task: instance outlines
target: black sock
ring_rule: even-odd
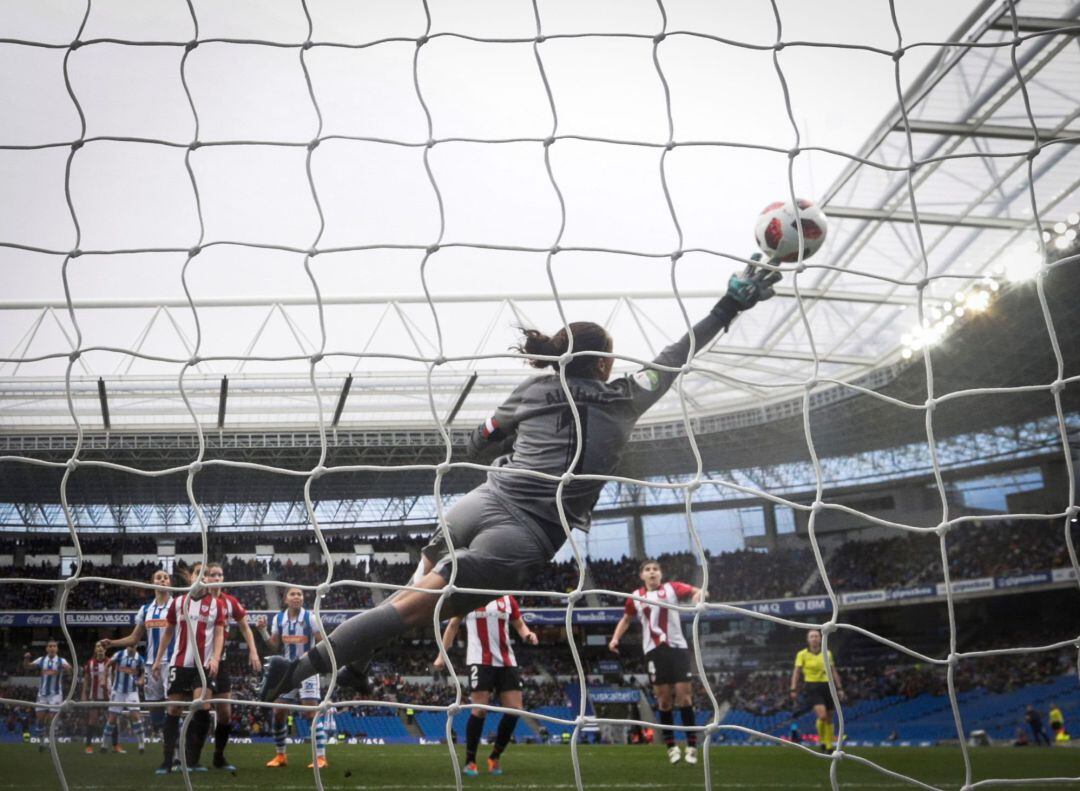
[[[210,724],[210,712],[204,709],[198,711],[192,716],[192,720],[188,727],[186,748],[187,754],[187,762],[189,766],[198,764],[201,756],[201,752],[209,732]]]
[[[671,710],[659,710],[659,721],[662,727],[664,743],[669,748],[673,746],[675,742],[674,733],[672,726],[674,722],[674,712]]]
[[[692,727],[696,725],[695,713],[692,705],[680,707],[681,722],[684,727]],[[688,729],[685,733],[687,747],[696,747],[697,741],[697,733]]]
[[[513,734],[514,729],[519,719],[518,715],[507,714],[503,714],[498,727],[494,746],[490,757],[497,760],[508,745]]]
[[[85,740],[86,745],[91,745],[94,739],[97,735],[98,726],[94,725],[87,725],[86,735]]]
[[[116,724],[116,727],[112,731],[112,744],[114,748],[118,746],[119,740],[119,732],[120,722],[118,717]]]
[[[180,731],[180,719],[179,715],[167,714],[165,720],[163,728],[163,743],[164,765],[171,766],[174,758]]]
[[[466,763],[475,763],[476,755],[483,730],[485,717],[479,717],[474,714],[470,714],[466,726]]]
[[[406,630],[407,626],[396,609],[390,605],[382,605],[354,616],[338,626],[330,636],[304,655],[293,667],[289,689],[293,689],[302,680],[316,674],[329,673],[331,669],[329,653],[331,645],[339,668],[348,665],[364,667],[376,649]]]
[[[231,724],[228,722],[218,722],[214,731],[214,739],[215,747],[214,751],[215,759],[220,759],[224,757],[224,753],[229,737],[231,730]]]

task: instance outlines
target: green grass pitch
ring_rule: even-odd
[[[448,752],[444,746],[379,746],[334,744],[327,750],[331,766],[321,774],[325,789],[454,789]],[[721,747],[712,749],[713,788],[748,789],[829,789],[829,758],[780,747]],[[587,789],[641,789],[645,791],[678,791],[704,787],[704,766],[668,765],[662,746],[581,746],[580,751],[584,784]],[[161,791],[185,788],[179,774],[158,778],[152,771],[160,761],[160,745],[149,745],[145,755],[83,754],[81,745],[65,744],[59,750],[70,789]],[[311,771],[305,768],[311,754],[294,746],[290,748],[290,765],[284,769],[267,769],[263,765],[274,753],[271,745],[236,745],[229,747],[229,756],[239,769],[233,774],[216,771],[191,775],[194,788],[256,791],[297,791],[315,788]],[[504,776],[490,777],[481,765],[481,777],[464,781],[464,788],[539,789],[574,789],[570,749],[564,746],[512,745],[504,757]],[[1080,748],[984,748],[972,751],[975,779],[1080,776]],[[938,788],[960,789],[963,779],[963,764],[958,748],[854,748],[851,752]],[[50,754],[30,745],[0,745],[0,789],[59,789]],[[843,760],[838,767],[840,787],[852,789],[897,789],[918,787]],[[1080,787],[1079,780],[1066,785],[1045,783],[1018,786],[1029,790]],[[480,759],[486,759],[486,748],[481,747]]]

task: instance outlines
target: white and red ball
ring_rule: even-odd
[[[798,199],[798,216],[791,202],[775,202],[767,206],[760,214],[755,226],[755,237],[758,245],[769,260],[781,262],[797,262],[799,254],[799,226],[801,222],[803,241],[803,259],[807,259],[814,255],[824,243],[827,232],[827,218],[820,208],[808,200]]]

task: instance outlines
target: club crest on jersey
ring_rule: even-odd
[[[642,389],[650,392],[655,390],[659,387],[660,381],[660,375],[658,371],[651,369],[643,369],[632,375],[633,381]]]

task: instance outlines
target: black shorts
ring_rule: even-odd
[[[835,706],[833,701],[828,682],[805,682],[803,692],[803,697],[807,706],[823,705],[829,710],[835,710]]]
[[[484,691],[499,694],[510,691],[517,691],[521,689],[519,667],[499,667],[488,665],[473,664],[468,666],[470,691]]]
[[[646,666],[650,681],[654,685],[663,685],[692,681],[690,650],[685,648],[674,648],[667,644],[663,644],[645,654]]]
[[[189,667],[171,666],[169,670],[168,683],[168,692],[170,696],[174,694],[193,695],[194,691],[203,687],[198,671],[195,667]],[[210,677],[207,672],[207,688],[212,692],[218,691],[215,684],[215,679]]]
[[[211,687],[216,694],[227,693],[231,691],[231,677],[227,669],[220,667],[217,675],[212,679],[207,678],[211,683]]]

